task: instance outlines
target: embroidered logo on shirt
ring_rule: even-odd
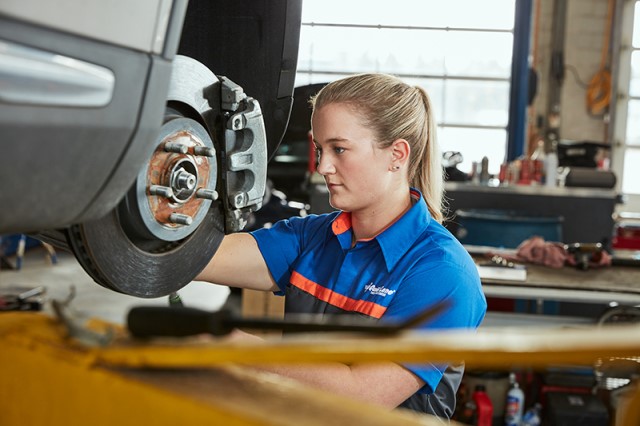
[[[385,296],[394,294],[397,290],[391,290],[384,287],[380,287],[376,286],[373,282],[364,287],[365,291],[369,292],[373,295],[377,295],[385,297]]]

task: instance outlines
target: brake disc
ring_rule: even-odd
[[[189,283],[204,268],[216,251],[224,234],[224,220],[223,203],[217,201],[218,159],[213,138],[215,134],[212,110],[205,96],[206,89],[219,85],[219,81],[214,74],[200,63],[190,58],[179,56],[175,58],[164,123],[157,138],[157,147],[140,171],[136,181],[118,207],[101,219],[73,226],[66,230],[68,244],[83,267],[98,284],[116,291],[140,297],[157,297],[169,294]]]
[[[225,233],[241,231],[249,214],[261,207],[266,183],[267,148],[263,116],[258,102],[244,94],[242,88],[225,77],[218,78],[206,67],[192,58],[177,56],[174,61],[164,123],[157,139],[156,148],[140,171],[134,184],[116,209],[101,219],[73,226],[65,230],[67,242],[82,266],[98,284],[116,291],[140,297],[159,297],[176,291],[193,280],[214,255]]]

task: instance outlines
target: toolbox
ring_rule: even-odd
[[[545,424],[557,426],[609,426],[609,414],[607,408],[600,399],[593,395],[589,394],[565,393],[554,392],[547,394],[545,413]]]

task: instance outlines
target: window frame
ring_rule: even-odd
[[[613,55],[613,62],[616,69],[614,73],[613,107],[611,113],[613,118],[609,136],[612,142],[611,169],[617,176],[616,191],[622,195],[624,202],[616,207],[618,211],[640,212],[640,194],[623,193],[625,161],[627,152],[640,152],[640,145],[631,145],[627,143],[627,133],[629,106],[629,100],[640,101],[640,96],[630,96],[631,68],[631,59],[633,51],[640,52],[640,46],[633,47],[633,36],[634,18],[637,4],[640,11],[640,0],[622,2],[616,13],[616,20],[619,24],[619,30],[615,37],[619,40],[614,40],[615,49]],[[635,16],[638,21],[635,25],[640,25],[640,16]]]
[[[441,74],[392,73],[403,79],[419,79],[442,80],[443,92],[447,81],[498,82],[508,83],[508,104],[506,105],[507,121],[505,125],[488,125],[461,123],[443,119],[444,111],[436,114],[438,131],[453,129],[502,130],[506,133],[503,161],[510,161],[515,159],[525,152],[526,138],[528,80],[528,62],[531,32],[532,0],[514,0],[514,14],[513,27],[509,29],[501,28],[472,28],[464,27],[396,25],[315,22],[303,20],[302,27],[325,27],[387,29],[411,30],[420,31],[468,31],[494,33],[496,32],[512,34],[511,70],[509,75],[505,77],[493,77],[474,75],[448,75],[446,70]],[[339,77],[349,75],[350,71],[323,70],[299,60],[296,77],[296,86],[314,83],[313,74],[319,74]],[[496,173],[499,168],[499,164],[492,164],[492,168]],[[469,158],[467,163],[481,159]]]

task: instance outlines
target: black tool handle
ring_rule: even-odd
[[[134,307],[128,312],[127,325],[131,334],[136,337],[181,337],[207,333],[215,335],[222,335],[227,334],[233,330],[227,320],[230,314],[226,311],[213,312],[192,308],[175,306],[171,307],[161,307],[146,306],[142,307]]]
[[[134,307],[129,312],[127,320],[128,329],[133,336],[142,338],[155,337],[181,337],[207,333],[218,336],[229,334],[235,328],[244,328],[266,330],[281,330],[285,332],[330,332],[334,331],[349,332],[360,332],[381,335],[390,335],[419,325],[442,313],[448,306],[448,302],[441,302],[400,323],[393,323],[383,324],[348,315],[340,315],[323,317],[319,315],[289,315],[286,319],[263,318],[247,318],[235,317],[228,309],[214,312],[180,306],[162,307]]]

